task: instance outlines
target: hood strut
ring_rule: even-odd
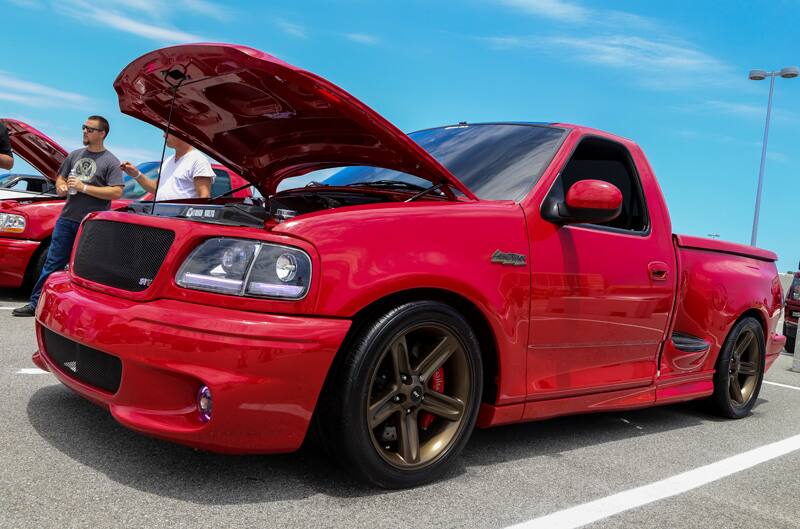
[[[158,169],[156,188],[153,194],[151,215],[155,215],[155,206],[160,185],[160,181],[166,149],[167,138],[170,133],[171,124],[174,106],[178,90],[183,83],[187,78],[184,66],[182,72],[178,67],[164,72],[164,81],[171,86],[173,93],[165,132],[161,158]]]

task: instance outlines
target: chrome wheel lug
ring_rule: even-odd
[[[395,395],[392,400],[397,403],[399,403],[402,399],[403,398],[399,395]]]

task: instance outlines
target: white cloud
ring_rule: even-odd
[[[96,9],[91,14],[92,18],[103,24],[122,31],[153,40],[166,43],[181,43],[200,42],[210,40],[201,36],[166,27],[161,27],[146,23],[139,22],[112,12],[100,9]]]
[[[232,13],[230,9],[222,7],[206,0],[182,0],[182,3],[185,8],[197,14],[211,17],[221,21],[228,20],[232,17]]]
[[[342,35],[349,40],[359,43],[364,44],[370,45],[374,45],[379,43],[379,39],[376,37],[371,35],[360,33],[346,33]]]
[[[792,159],[784,153],[772,151],[767,153],[767,159],[778,162],[788,162]]]
[[[702,102],[675,106],[674,108],[679,111],[696,114],[712,114],[716,115],[723,114],[757,120],[763,122],[766,117],[766,101],[762,104],[750,104],[737,102],[718,100],[707,100]],[[771,117],[772,122],[790,123],[794,124],[800,122],[800,115],[784,108],[776,108],[773,106]]]
[[[766,105],[752,105],[742,103],[714,100],[704,102],[702,105],[706,110],[744,116],[765,118],[766,112]]]
[[[580,23],[586,21],[592,11],[574,3],[568,2],[561,0],[500,0],[500,3],[520,10],[527,13],[564,22]]]
[[[113,142],[110,142],[106,147],[111,152],[121,161],[130,161],[135,164],[147,161],[156,161],[160,160],[160,154],[150,150],[113,144]],[[167,155],[171,154],[168,150]]]
[[[0,99],[31,106],[43,106],[47,107],[58,106],[70,106],[80,108],[86,107],[89,100],[85,96],[17,78],[6,72],[0,71],[0,94]]]
[[[0,100],[9,101],[26,105],[31,106],[39,106],[47,101],[40,98],[25,96],[18,94],[6,92],[0,92]]]
[[[292,36],[299,38],[306,38],[307,34],[305,28],[297,24],[295,24],[283,19],[277,19],[276,24],[286,33]]]
[[[552,49],[572,49],[578,58],[585,61],[604,64],[615,67],[639,70],[677,72],[707,72],[725,70],[726,66],[721,62],[710,56],[685,44],[660,41],[633,36],[616,35],[583,38],[571,37],[554,37],[546,39],[545,46]]]
[[[640,83],[652,88],[671,89],[704,84],[720,85],[732,82],[731,68],[721,61],[684,42],[665,39],[648,38],[626,35],[599,35],[586,37],[561,36],[539,37],[500,36],[481,39],[498,49],[526,48],[549,52],[560,57],[568,56],[573,59],[601,66],[622,70],[636,75]]]
[[[83,25],[89,20],[103,27],[127,33],[166,44],[206,41],[214,40],[176,28],[170,22],[171,18],[186,18],[186,14],[210,17],[220,20],[228,20],[230,11],[208,0],[107,0],[101,4],[85,0],[52,0],[48,3],[53,10],[77,20]],[[38,0],[11,0],[17,5],[29,8],[42,7],[42,2]]]

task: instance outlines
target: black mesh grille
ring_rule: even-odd
[[[81,277],[95,282],[130,291],[138,292],[147,289],[159,270],[174,240],[175,234],[169,230],[112,221],[96,220],[85,224],[75,252],[74,273]]]
[[[102,389],[111,393],[116,393],[120,385],[122,366],[120,359],[116,357],[82,345],[43,327],[42,329],[46,354],[54,362],[67,374],[76,379],[89,385]]]

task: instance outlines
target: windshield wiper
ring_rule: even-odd
[[[221,198],[232,194],[247,188],[251,186],[253,184],[249,183],[246,184],[235,189],[232,189],[220,194],[219,195],[207,198],[207,201],[210,202],[219,198]]]
[[[427,189],[418,185],[396,180],[378,180],[374,181],[369,181],[357,182],[346,184],[346,187],[357,187],[355,186],[368,187],[397,188],[418,191],[423,191]]]
[[[420,192],[405,200],[405,202],[411,202],[434,191],[439,191],[439,195],[445,195],[440,189],[446,185],[445,183],[439,183]]]

